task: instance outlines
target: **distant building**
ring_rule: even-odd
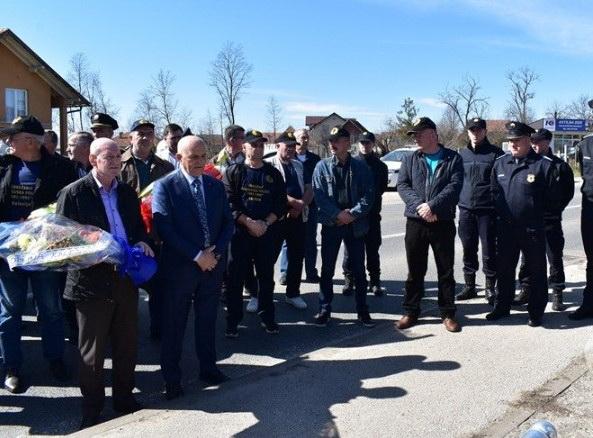
[[[545,128],[553,132],[552,147],[555,153],[568,157],[574,154],[574,146],[586,135],[592,133],[589,131],[591,121],[584,119],[543,118],[541,118],[529,124],[532,128],[537,129]]]
[[[7,127],[17,116],[32,115],[38,118],[46,129],[50,129],[52,125],[52,108],[59,108],[59,133],[61,149],[64,153],[67,145],[67,117],[69,108],[89,106],[89,102],[19,38],[9,29],[0,28],[0,103],[0,127]]]
[[[334,112],[328,116],[306,116],[305,121],[305,125],[310,129],[310,150],[324,157],[329,155],[327,139],[331,130],[334,126],[342,126],[351,134],[351,144],[356,143],[359,135],[367,130],[363,125],[354,118],[344,118]]]

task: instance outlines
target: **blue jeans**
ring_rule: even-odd
[[[4,369],[19,370],[22,364],[21,335],[22,315],[26,306],[29,280],[39,312],[41,323],[42,345],[44,357],[49,360],[61,359],[64,351],[64,322],[61,301],[61,292],[60,272],[40,271],[32,272],[19,270],[11,271],[3,260],[0,264],[0,351]]]
[[[305,224],[305,259],[304,257],[305,274],[307,278],[315,277],[319,274],[316,267],[317,257],[317,220],[317,209],[315,205],[314,207],[309,209],[308,221]],[[285,276],[287,271],[288,261],[286,250],[286,242],[284,241],[281,251],[280,258],[280,273]]]
[[[343,226],[329,226],[323,225],[321,234],[322,238],[321,252],[322,260],[319,302],[320,304],[320,312],[324,312],[331,313],[331,305],[333,298],[333,279],[337,258],[342,241],[343,241],[348,251],[351,268],[355,286],[355,291],[356,309],[358,313],[368,311],[366,303],[367,283],[365,272],[364,257],[364,237],[354,237],[351,225]]]

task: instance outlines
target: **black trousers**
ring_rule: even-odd
[[[275,317],[273,298],[274,283],[273,279],[276,245],[276,226],[271,226],[264,235],[258,238],[250,235],[244,227],[239,226],[231,240],[229,255],[227,287],[226,291],[227,297],[227,324],[235,327],[243,318],[243,304],[242,293],[247,273],[255,264],[258,287],[259,314],[263,321],[268,322],[274,321]]]
[[[369,276],[369,282],[370,286],[380,286],[380,276],[381,272],[380,265],[380,258],[379,249],[382,243],[381,230],[381,215],[376,215],[369,218],[369,230],[367,234],[364,238],[364,242],[366,255],[366,266]],[[346,247],[344,253],[342,266],[345,278],[351,281],[353,277],[351,263],[348,250]]]
[[[283,242],[286,241],[287,262],[286,279],[286,296],[291,298],[300,296],[300,288],[305,252],[305,246],[306,240],[305,236],[306,228],[306,223],[302,221],[301,217],[296,218],[287,218],[278,223],[276,246],[274,256],[274,263],[278,258],[281,251]]]
[[[166,283],[162,283],[160,270],[157,269],[157,273],[147,282],[140,286],[140,287],[146,291],[149,296],[148,307],[149,305],[150,327],[150,332],[160,336],[161,330],[161,322],[163,318],[163,292],[162,288],[166,287]],[[161,246],[153,241],[149,243],[154,250],[156,259],[160,260]]]
[[[495,306],[504,310],[510,310],[515,291],[515,274],[520,252],[524,254],[525,264],[529,273],[528,287],[530,291],[528,311],[531,318],[541,318],[544,313],[548,299],[546,273],[546,264],[545,231],[544,227],[538,228],[526,228],[517,224],[500,221],[497,225],[497,257],[498,289],[495,302]]]
[[[131,402],[133,389],[135,385],[134,374],[137,354],[138,336],[137,324],[138,316],[138,290],[128,278],[121,278],[117,272],[113,272],[111,298],[99,298],[76,302],[76,312],[79,329],[79,341],[80,361],[79,378],[82,395],[83,416],[98,416],[104,407],[104,361],[107,348],[111,343],[112,367],[113,405],[125,405]]]
[[[405,246],[409,272],[405,285],[405,293],[403,305],[404,313],[408,315],[418,316],[420,312],[420,303],[424,293],[424,279],[427,270],[428,254],[428,248],[432,248],[437,269],[438,281],[438,303],[440,311],[442,317],[454,317],[456,309],[455,303],[454,254],[454,243],[456,232],[454,220],[438,221],[432,224],[419,219],[408,218],[406,225]]]
[[[583,244],[587,260],[586,271],[586,286],[583,292],[583,301],[582,305],[588,309],[593,309],[593,201],[588,200],[584,194],[582,198],[581,223],[581,231]]]
[[[549,266],[548,285],[556,292],[560,292],[564,290],[565,286],[565,277],[563,261],[563,251],[565,243],[561,221],[560,219],[555,220],[545,220],[546,254]],[[528,290],[530,281],[527,267],[523,253],[521,259],[521,263],[518,276],[521,286]]]
[[[482,255],[482,268],[486,277],[492,277],[496,276],[496,239],[495,216],[493,212],[487,211],[475,211],[459,208],[459,221],[458,230],[463,249],[463,272],[467,275],[475,275],[479,268],[478,253],[478,249],[479,243],[481,243]]]

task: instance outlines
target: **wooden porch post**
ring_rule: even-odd
[[[68,131],[67,126],[67,108],[64,99],[61,98],[59,108],[59,121],[60,143],[60,150],[62,155],[66,157]]]

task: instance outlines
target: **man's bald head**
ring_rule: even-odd
[[[182,138],[179,142],[177,148],[178,149],[177,158],[185,171],[192,176],[198,176],[202,175],[204,167],[207,161],[207,154],[205,141],[197,136],[191,135]]]
[[[90,146],[90,155],[98,156],[104,149],[111,149],[115,148],[115,149],[119,150],[117,143],[111,139],[105,138],[98,138],[93,141]]]
[[[100,138],[92,141],[90,148],[89,162],[93,167],[98,177],[105,183],[110,183],[119,175],[121,166],[121,153],[118,145],[113,140],[106,138]]]

